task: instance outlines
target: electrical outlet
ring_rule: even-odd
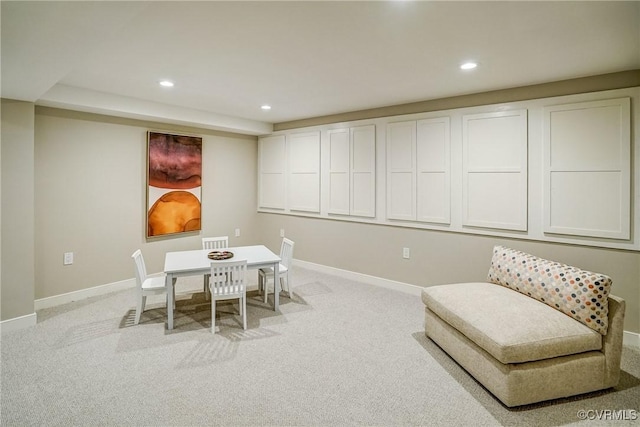
[[[283,238],[285,237],[285,231],[284,229],[280,229],[280,237]]]
[[[240,228],[236,228],[235,231],[235,237],[240,237]]]
[[[73,252],[66,252],[65,254],[64,252],[63,264],[65,265],[69,265],[73,264],[74,256]]]
[[[410,249],[405,247],[404,249],[403,247],[403,258],[406,259],[410,259]]]

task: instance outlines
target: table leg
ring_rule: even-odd
[[[166,279],[167,305],[167,310],[168,330],[172,330],[174,325],[174,289],[173,291],[174,284],[174,280],[171,274],[166,274]]]
[[[280,288],[279,267],[279,262],[275,263],[274,264],[274,311],[278,311],[279,307],[279,297],[281,289]]]

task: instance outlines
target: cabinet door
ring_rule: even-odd
[[[545,218],[544,232],[551,233],[617,239],[629,239],[631,226],[631,142],[630,98],[617,99],[551,106],[544,109],[544,138]]]
[[[387,219],[416,220],[415,186],[415,170],[416,162],[415,158],[416,128],[416,121],[391,123],[387,125]]]
[[[450,117],[439,118],[421,120],[417,122],[416,150],[417,166],[416,172],[417,176],[417,220],[427,222],[446,224],[450,224]]]
[[[375,217],[375,125],[369,125],[360,127],[352,128],[350,132],[351,146],[350,179],[351,185],[350,214],[355,216],[370,217]]]
[[[289,208],[293,211],[300,211],[320,213],[320,136],[319,132],[309,132],[307,133],[293,134],[288,136],[289,166],[289,195]]]
[[[527,109],[510,111],[476,114],[463,116],[463,225],[510,230],[527,231]]]
[[[285,139],[284,135],[261,137],[258,142],[259,158],[259,198],[258,207],[272,209],[285,209],[285,170],[286,160]]]
[[[350,133],[348,128],[328,131],[329,167],[329,200],[328,213],[333,214],[350,215]]]

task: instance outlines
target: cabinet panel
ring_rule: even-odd
[[[289,136],[289,167],[291,173],[302,173],[319,172],[319,166],[320,140],[318,131],[313,133],[295,134]]]
[[[349,173],[350,167],[350,134],[348,129],[330,130],[327,135],[329,140],[328,146],[329,150],[329,200],[328,213],[337,214],[349,215],[350,191],[350,177]]]
[[[415,220],[415,209],[414,196],[415,192],[414,185],[414,174],[411,172],[396,172],[388,175],[388,209],[387,216],[391,219]]]
[[[388,125],[388,142],[389,148],[387,154],[388,168],[393,171],[403,171],[412,170],[415,166],[414,154],[415,148],[416,122],[402,122],[400,123],[393,123]]]
[[[289,195],[290,209],[293,211],[319,212],[319,187],[317,174],[311,173],[298,173],[290,175],[289,188]]]
[[[415,173],[416,163],[415,159],[416,129],[416,121],[391,123],[387,125],[387,218],[391,219],[410,220],[416,220],[415,181]]]
[[[527,192],[521,192],[522,184],[522,176],[518,173],[499,173],[485,173],[473,174],[472,178],[468,180],[466,191],[467,199],[465,215],[467,224],[473,226],[517,230],[522,229],[526,219],[526,212],[521,209],[521,205],[526,205]]]
[[[282,173],[285,168],[285,136],[276,136],[274,137],[265,137],[260,139],[260,171],[266,173]]]
[[[549,233],[618,239],[629,239],[631,234],[631,133],[630,98],[614,99],[544,107],[544,205],[544,232]]]
[[[375,217],[375,125],[368,125],[359,127],[329,130],[327,133],[328,143],[329,180],[328,213],[354,216]]]
[[[268,173],[261,175],[261,181],[259,202],[259,206],[265,208],[280,209],[284,209],[285,205],[284,188],[284,174],[280,173]]]
[[[340,130],[333,130],[328,132],[329,144],[329,152],[330,150],[329,159],[330,163],[329,168],[331,172],[337,172],[348,173],[349,169],[349,155],[350,152],[349,129],[342,129]]]
[[[463,115],[463,225],[510,230],[527,231],[527,194],[528,190],[527,173],[527,110],[516,110],[511,111]]]
[[[567,170],[600,170],[621,169],[621,141],[623,130],[620,125],[620,108],[617,104],[592,107],[550,111],[550,142],[549,147],[551,168]]]
[[[355,172],[352,176],[352,192],[351,215],[358,216],[371,217],[375,216],[375,180],[371,178],[373,174],[368,172],[361,173]]]
[[[551,213],[550,224],[554,227],[599,237],[609,237],[612,232],[618,234],[622,232],[625,214],[622,210],[622,198],[629,196],[621,194],[621,172],[551,172]]]
[[[526,133],[526,127],[522,128],[522,116],[502,113],[490,113],[470,116],[465,116],[466,122],[466,146],[468,153],[468,168],[475,171],[482,170],[494,171],[500,169],[506,169],[519,170],[522,165],[522,151],[523,129]]]
[[[375,126],[363,126],[365,127],[353,128],[351,129],[352,151],[352,157],[351,166],[353,171],[358,172],[372,172],[375,168]]]
[[[441,118],[427,119],[418,121],[416,138],[417,178],[416,188],[417,194],[417,221],[450,224],[450,117]]]
[[[330,172],[329,179],[329,202],[328,213],[337,214],[349,215],[350,211],[349,203],[350,199],[349,186],[349,174],[344,172]]]
[[[301,211],[319,213],[320,209],[320,136],[319,132],[310,132],[306,133],[294,134],[288,136],[288,166],[289,170],[288,183],[288,193],[289,209],[296,211]]]
[[[449,117],[436,119],[423,120],[417,121],[417,162],[419,170],[428,171],[436,171],[443,172],[448,171],[449,167],[450,135]]]
[[[449,191],[448,178],[444,172],[423,172],[418,174],[418,187],[420,190],[418,194],[417,207],[418,207],[417,218],[419,221],[439,223],[450,223]]]
[[[375,217],[375,154],[376,148],[375,125],[351,128],[350,134],[351,138],[351,169],[350,186],[351,190],[350,209],[351,216]]]
[[[285,196],[286,145],[285,136],[281,135],[260,138],[258,144],[260,169],[259,167],[258,189],[259,193],[258,200],[258,204],[260,208],[281,209],[285,209],[286,205]]]

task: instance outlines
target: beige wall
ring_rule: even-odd
[[[1,254],[0,319],[5,320],[34,314],[34,268],[35,264],[34,253],[34,104],[30,103],[3,99],[1,105]]]
[[[37,107],[35,121],[35,165],[36,247],[35,298],[39,299],[133,278],[133,263],[130,256],[136,249],[141,248],[150,274],[162,271],[165,251],[200,248],[202,236],[229,235],[232,246],[256,243],[256,215],[255,211],[257,156],[257,138],[130,120],[61,110]],[[203,157],[202,232],[148,241],[145,237],[146,163],[146,133],[149,129],[203,136]],[[64,252],[74,252],[74,265],[63,266]],[[234,237],[234,228],[241,228],[241,238]]]
[[[272,247],[279,245],[279,231],[284,228],[286,236],[296,242],[294,258],[319,264],[421,286],[470,281],[482,281],[486,279],[491,259],[493,246],[499,244],[528,252],[538,256],[610,275],[614,282],[612,292],[627,301],[627,311],[625,321],[625,331],[640,332],[640,253],[636,252],[584,247],[456,233],[434,231],[341,221],[262,213],[257,217],[262,240]],[[409,247],[411,256],[408,260],[402,258],[402,247]]]
[[[29,103],[2,100],[2,210],[2,247],[1,320],[33,313],[34,300],[133,278],[133,265],[129,255],[141,247],[150,272],[160,272],[165,251],[199,247],[201,236],[229,235],[233,246],[263,242],[276,251],[280,244],[279,229],[296,242],[295,258],[315,263],[422,286],[470,280],[484,280],[488,269],[493,245],[502,244],[547,258],[608,274],[614,279],[613,293],[627,299],[626,331],[640,332],[640,253],[502,238],[302,217],[256,213],[257,185],[257,138],[204,130],[39,107]],[[148,129],[202,135],[204,139],[203,231],[183,237],[146,241],[144,219],[145,199],[146,133]],[[63,252],[75,252],[75,263],[70,266],[63,266]],[[411,248],[411,259],[405,261],[401,256],[403,246]],[[241,237],[233,238],[234,228],[241,228]]]

